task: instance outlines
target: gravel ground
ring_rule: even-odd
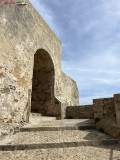
[[[10,142],[7,144],[26,144],[43,143],[47,143],[52,142],[50,143],[59,142],[69,142],[85,140],[100,140],[109,139],[113,139],[112,137],[107,135],[103,133],[101,133],[95,130],[84,130],[86,131],[80,130],[67,130],[63,131],[49,131],[27,132],[21,132],[17,134],[16,135],[14,139]]]
[[[119,160],[120,158],[120,146],[116,146],[118,145],[110,147],[111,146],[106,146],[106,148],[103,146],[98,147],[86,146],[77,147],[60,149],[42,149],[34,150],[16,151],[8,151],[0,152],[0,159],[3,160]]]

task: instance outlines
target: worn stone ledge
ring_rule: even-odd
[[[87,146],[91,146],[110,145],[118,144],[118,140],[116,139],[113,139],[109,140],[94,140],[84,141],[74,142],[70,142],[54,143],[44,143],[36,144],[38,143],[34,144],[24,144],[8,145],[0,145],[0,150],[3,151],[7,151],[22,150],[38,149],[43,149],[58,148],[65,148],[72,147]]]
[[[69,126],[63,127],[65,126],[61,127],[24,127],[19,129],[20,132],[26,132],[41,131],[57,131],[72,130],[82,130],[91,129],[95,129],[95,125],[83,125],[79,126]]]
[[[95,125],[89,125],[87,126],[79,126],[79,130],[83,130],[90,129],[96,129]]]
[[[111,97],[108,97],[110,98],[101,98],[93,99],[93,103],[94,101],[105,100],[111,100],[115,98]]]
[[[28,132],[37,131],[57,131],[70,130],[77,130],[80,128],[77,126],[68,127],[70,126],[66,127],[27,127],[29,128],[25,127],[27,128],[23,127],[25,128],[20,128],[20,132],[27,132],[30,131]]]

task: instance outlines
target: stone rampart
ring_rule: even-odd
[[[118,136],[117,129],[116,113],[114,98],[105,98],[101,99],[95,99],[93,100],[94,112],[94,116],[96,127],[99,131],[104,132],[112,136],[116,137]]]
[[[77,97],[72,97],[76,94],[71,92],[74,91],[73,87],[75,86],[75,91],[78,92],[75,85],[69,87],[72,88],[69,92],[64,92],[63,86],[66,85],[63,81],[64,77],[61,71],[61,55],[62,49],[60,40],[57,37],[28,0],[29,5],[22,7],[17,6],[19,5],[0,5],[0,53],[0,113],[0,117],[5,123],[9,123],[15,126],[19,127],[19,125],[23,124],[29,121],[29,118],[31,110],[31,99],[33,95],[32,104],[35,106],[34,104],[37,104],[36,112],[37,111],[40,103],[45,105],[46,107],[42,108],[43,114],[61,117],[65,117],[63,113],[60,112],[62,111],[61,107],[66,105],[71,105],[71,101],[74,105],[78,105]],[[35,58],[36,53],[39,56],[42,52],[43,56],[45,51],[46,55],[41,58]],[[47,62],[49,65],[49,59],[52,64],[52,68],[46,67]],[[37,68],[35,64],[40,64],[41,68]],[[40,87],[40,83],[44,86],[45,87]],[[36,78],[32,79],[35,74]],[[43,81],[40,79],[44,76]],[[72,85],[72,83],[68,83],[68,85]],[[68,78],[68,81],[73,81]],[[39,85],[39,88],[34,88]],[[44,96],[38,96],[42,94]],[[32,84],[35,80],[34,85]],[[36,69],[33,71],[34,67]],[[44,61],[44,64],[41,63]],[[48,89],[51,87],[51,90]],[[41,59],[41,61],[37,62]],[[34,111],[36,110],[32,108]],[[44,71],[44,73],[41,72]]]
[[[93,105],[82,105],[80,106],[67,106],[66,111],[66,118],[79,119],[89,119],[94,118],[94,116]]]
[[[77,86],[75,81],[68,76],[63,72],[62,73],[62,96],[63,100],[60,100],[64,102],[63,104],[62,111],[62,117],[65,118],[66,112],[66,107],[68,106],[72,106],[79,105],[79,94]]]

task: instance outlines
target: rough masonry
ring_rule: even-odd
[[[104,132],[120,139],[120,94],[116,94],[111,98],[93,100],[93,105],[79,106],[79,95],[77,86],[75,81],[65,74],[61,69],[61,62],[62,46],[61,42],[50,28],[34,8],[28,0],[29,5],[25,6],[19,6],[11,4],[7,5],[0,5],[0,137],[9,134],[14,134],[18,131],[20,127],[29,122],[30,114],[31,112],[38,113],[43,116],[50,116],[57,117],[57,119],[71,118],[78,119],[91,118],[95,120],[96,127],[100,132]]]
[[[46,23],[34,8],[28,0],[29,5],[20,7],[16,5],[8,4],[10,5],[0,5],[0,69],[0,116],[1,122],[4,122],[8,127],[12,125],[13,126],[18,127],[24,123],[29,121],[29,117],[31,112],[38,112],[46,116],[55,116],[60,119],[65,117],[65,111],[67,105],[79,105],[79,98],[77,86],[75,82],[69,77],[61,71],[61,57],[62,49],[60,40],[56,36]],[[64,91],[67,81],[67,89]],[[4,129],[1,129],[4,135]]]

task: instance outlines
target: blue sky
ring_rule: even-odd
[[[114,96],[112,95],[120,92],[120,31],[120,0],[74,0],[76,1],[70,0],[30,0],[33,5],[50,27],[54,31],[57,36],[62,42],[62,70],[68,75],[76,81],[79,90],[80,100],[80,105],[88,104],[92,104],[92,99],[110,97]]]

